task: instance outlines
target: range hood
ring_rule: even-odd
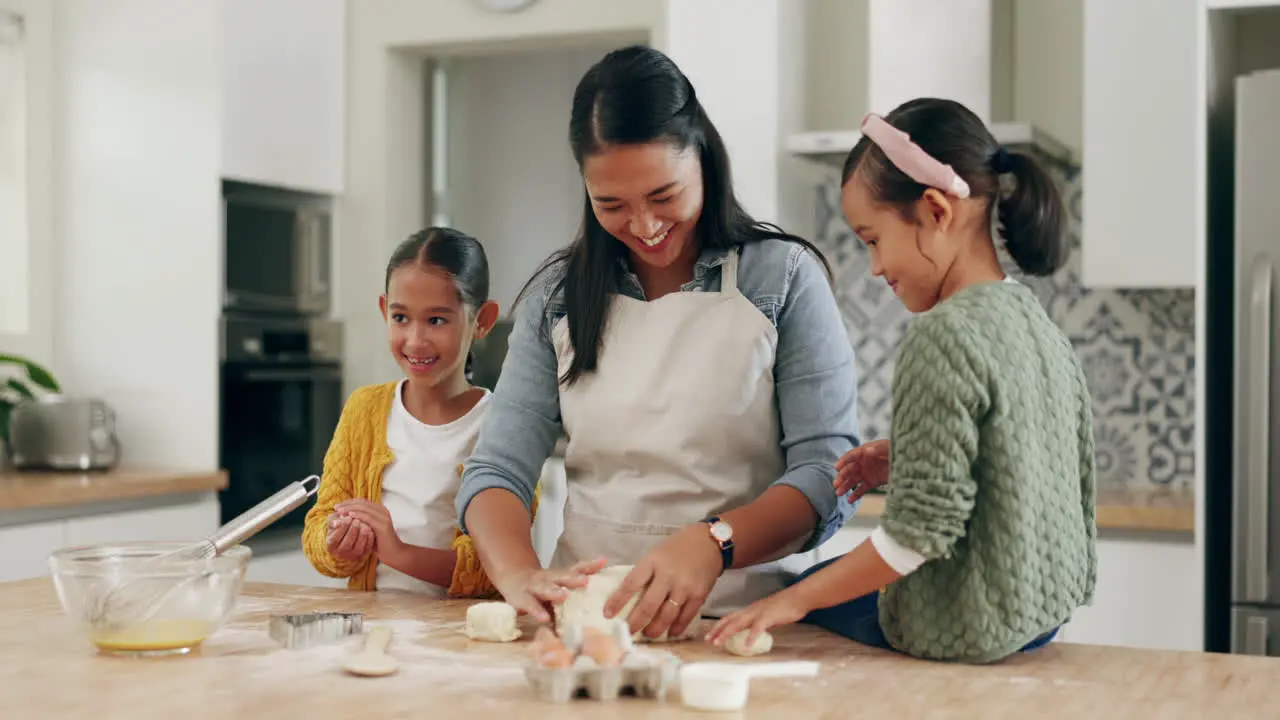
[[[806,22],[808,63],[807,114],[815,126],[837,129],[795,133],[783,140],[787,153],[838,168],[861,136],[858,128],[864,114],[869,111],[885,114],[903,102],[916,97],[944,97],[961,102],[981,117],[1004,147],[1026,151],[1030,148],[1059,162],[1072,162],[1072,151],[1068,146],[1028,122],[992,122],[992,95],[997,78],[1012,85],[1013,3],[997,0],[808,0]]]
[[[838,168],[842,168],[849,152],[862,136],[859,130],[818,131],[794,134],[786,138],[785,148],[788,153]],[[1025,151],[1031,149],[1058,162],[1070,164],[1073,160],[1071,149],[1046,133],[1027,123],[1009,122],[988,124],[996,140],[1008,149]]]

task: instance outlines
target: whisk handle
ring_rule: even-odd
[[[224,525],[207,538],[207,542],[213,546],[215,553],[219,554],[251,537],[301,505],[318,491],[320,480],[319,476],[312,475],[302,480],[291,483]]]

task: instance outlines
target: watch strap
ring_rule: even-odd
[[[732,537],[726,541],[722,541],[711,534],[712,539],[716,542],[720,550],[722,562],[722,571],[727,570],[732,566],[734,555],[734,543]],[[712,526],[721,521],[720,516],[709,516],[703,520],[708,525],[709,531]]]

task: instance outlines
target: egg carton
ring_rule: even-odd
[[[622,657],[618,666],[602,667],[589,657],[579,656],[570,668],[546,668],[531,664],[525,668],[525,674],[539,700],[562,703],[581,698],[600,701],[611,701],[623,696],[664,700],[668,692],[677,685],[680,661],[675,655],[666,652],[633,650]]]
[[[566,702],[578,698],[606,701],[625,696],[663,700],[676,683],[681,662],[673,653],[637,649],[626,622],[614,619],[607,625],[608,632],[622,653],[619,664],[615,666],[601,666],[592,657],[580,655],[583,639],[583,627],[576,625],[564,626],[561,636],[562,643],[576,656],[572,666],[565,668],[550,668],[531,663],[525,668],[525,674],[539,699],[551,702]]]

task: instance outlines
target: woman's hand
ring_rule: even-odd
[[[761,633],[775,627],[798,622],[808,614],[809,610],[800,593],[794,591],[794,586],[752,604],[719,620],[706,637],[707,642],[719,647],[735,635],[745,629],[750,629],[745,646],[750,647]]]
[[[375,538],[373,530],[365,523],[357,519],[334,512],[329,518],[326,545],[328,550],[334,557],[344,561],[356,561],[362,559],[373,550]]]
[[[642,593],[627,618],[632,632],[643,630],[646,637],[657,638],[666,632],[671,636],[680,636],[695,618],[722,572],[722,561],[719,549],[704,523],[698,523],[676,532],[638,561],[606,603],[604,611],[606,619],[616,616],[633,596]]]
[[[565,601],[569,590],[585,587],[589,576],[598,572],[608,563],[605,557],[579,563],[567,569],[553,569],[531,568],[513,572],[499,578],[490,578],[506,603],[512,605],[521,614],[527,614],[540,623],[551,622],[551,605]]]
[[[886,485],[889,477],[889,440],[883,439],[861,445],[845,454],[836,464],[837,476],[834,482],[836,494],[842,496],[847,494],[850,502],[856,501],[871,490]]]
[[[374,536],[375,548],[380,557],[389,557],[403,552],[405,545],[396,532],[389,512],[384,505],[363,499],[351,499],[342,502],[335,506],[335,513],[359,522],[368,527]]]

